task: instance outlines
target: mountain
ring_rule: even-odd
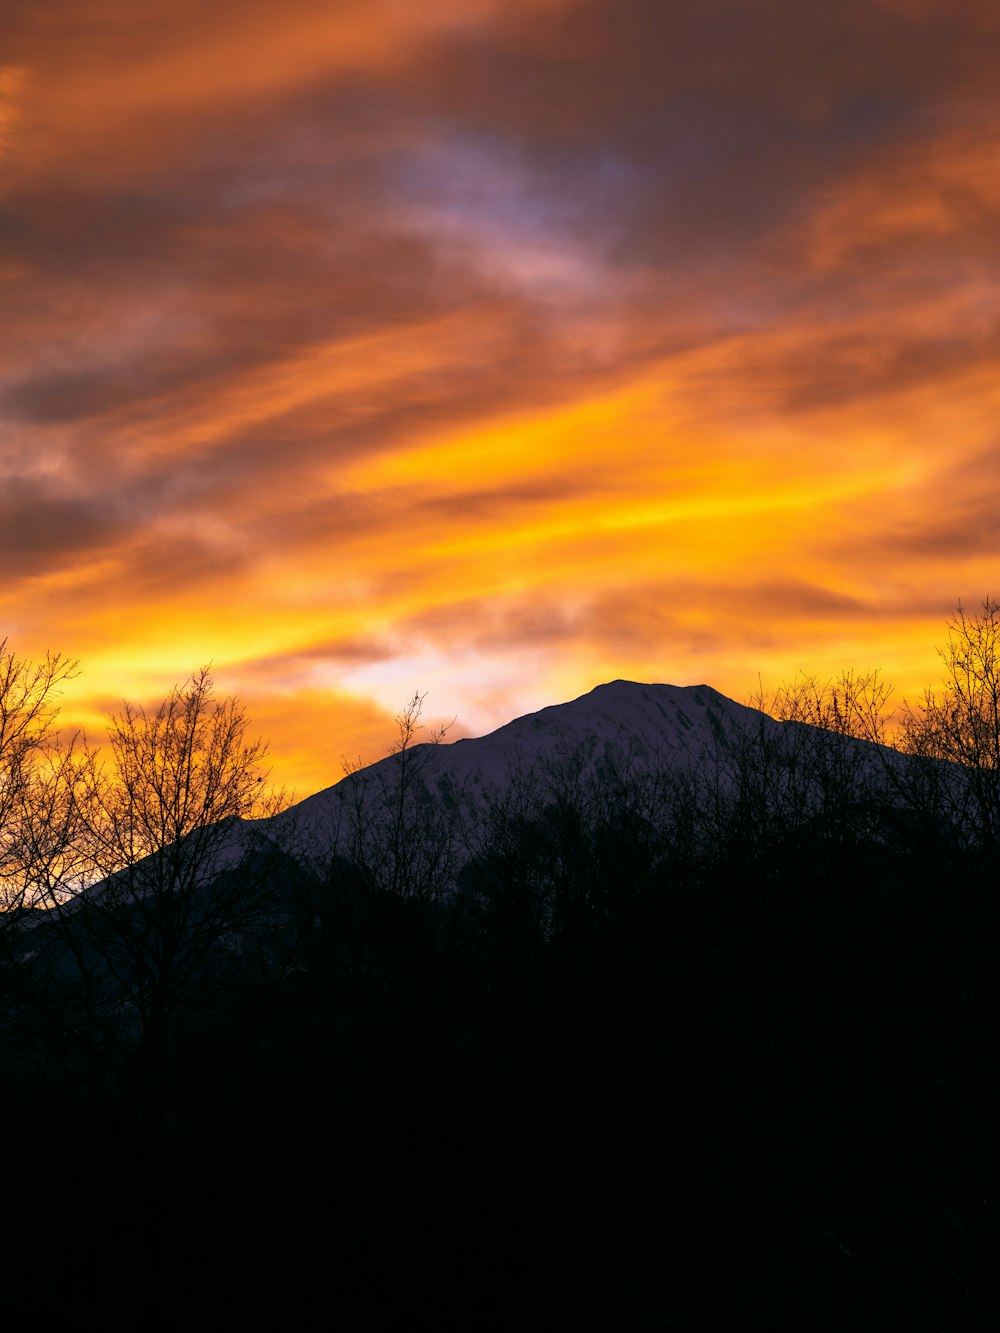
[[[373,836],[386,819],[429,817],[450,815],[451,837],[467,841],[488,810],[515,800],[536,815],[549,802],[615,782],[619,785],[666,778],[703,798],[734,800],[756,784],[759,798],[780,819],[783,805],[794,804],[800,816],[826,807],[834,787],[869,801],[894,805],[908,761],[896,752],[867,741],[796,721],[779,721],[754,708],[741,705],[707,685],[681,686],[614,680],[572,700],[517,718],[483,737],[408,745],[309,797],[266,823],[266,833],[283,846],[299,846],[312,856],[357,851],[365,836]]]
[[[773,830],[804,829],[812,820],[848,817],[881,838],[889,811],[908,803],[910,759],[894,751],[855,737],[795,721],[780,721],[728,698],[706,684],[683,686],[614,680],[575,699],[519,717],[483,737],[418,744],[419,714],[411,714],[394,751],[272,817],[249,821],[236,819],[191,838],[192,854],[201,863],[192,883],[208,884],[275,851],[324,873],[332,856],[386,869],[393,886],[413,878],[406,858],[422,860],[421,891],[447,894],[461,865],[482,848],[488,829],[499,821],[544,821],[547,809],[561,805],[631,807],[663,829],[681,810],[704,828],[738,818]],[[120,897],[132,902],[160,889],[159,861],[156,857],[93,887],[68,906]]]
[[[311,838],[342,824],[344,811],[358,802],[359,789],[372,799],[398,787],[401,766],[407,762],[425,790],[448,798],[472,812],[528,774],[539,775],[569,761],[577,767],[577,777],[590,778],[626,763],[635,771],[659,766],[676,769],[704,766],[735,736],[756,728],[780,729],[780,725],[757,711],[738,704],[705,684],[683,687],[616,680],[602,685],[569,702],[553,705],[515,719],[483,737],[411,746],[404,762],[398,753],[385,757],[309,797],[270,822],[276,834],[292,826]]]

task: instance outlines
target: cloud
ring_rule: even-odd
[[[45,7],[15,3],[0,80],[0,362],[2,621],[31,645],[63,647],[84,659],[92,701],[127,692],[147,699],[210,657],[282,736],[314,782],[306,742],[337,721],[371,738],[412,684],[448,697],[472,730],[614,676],[702,680],[744,695],[758,675],[873,658],[918,681],[943,607],[979,594],[995,563],[998,147],[995,60],[1000,14],[992,0],[795,0],[628,0],[378,0],[124,4],[58,0]]]
[[[26,73],[24,69],[14,65],[6,64],[0,66],[0,162],[8,151],[16,148],[18,128],[21,117],[21,109],[26,81]]]
[[[41,480],[15,476],[6,478],[0,491],[0,560],[9,579],[36,575],[72,560],[83,559],[112,545],[127,529],[127,520],[109,497],[100,495],[83,496],[63,493],[56,487]]]

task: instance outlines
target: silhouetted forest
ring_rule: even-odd
[[[472,817],[422,784],[415,707],[401,714],[393,786],[369,802],[360,777],[353,835],[324,856],[239,818],[267,813],[257,780],[264,749],[248,739],[247,718],[200,673],[152,712],[128,708],[112,722],[110,760],[54,737],[53,688],[70,668],[55,658],[38,667],[1,653],[0,878],[0,1075],[3,1084],[4,1326],[107,1330],[228,1328],[497,1329],[548,1327],[947,1330],[990,1327],[998,1307],[997,1228],[1000,734],[996,660],[1000,607],[951,621],[943,687],[903,714],[887,748],[888,696],[875,676],[799,682],[768,698],[697,767],[611,762],[592,772],[571,752],[522,773]]]

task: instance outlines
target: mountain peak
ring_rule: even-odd
[[[584,775],[625,760],[642,765],[686,765],[714,752],[720,732],[747,715],[747,709],[705,684],[682,686],[617,679],[598,685],[579,697],[516,718],[483,736],[417,746],[422,780],[431,788],[461,794],[473,807],[490,791],[504,790],[520,774],[571,758]],[[298,817],[330,819],[332,810],[361,784],[372,783],[373,791],[391,785],[397,756],[390,755],[297,805]]]
[[[641,695],[646,692],[652,692],[655,696],[663,698],[672,697],[692,699],[702,696],[732,704],[734,702],[710,686],[704,683],[680,686],[668,683],[652,682],[640,682],[619,678],[597,685],[586,694],[581,696],[575,702],[592,696],[614,694],[624,697]]]

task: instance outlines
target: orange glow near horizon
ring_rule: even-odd
[[[92,8],[67,0],[75,38],[31,11],[16,22],[0,77],[0,475],[0,633],[24,657],[58,650],[82,662],[63,699],[63,722],[95,732],[123,696],[149,704],[209,661],[221,693],[237,693],[270,743],[274,777],[303,795],[340,778],[342,758],[374,760],[392,743],[394,714],[419,689],[431,724],[458,718],[451,736],[477,733],[616,677],[711,685],[739,700],[803,671],[823,677],[875,667],[910,699],[937,680],[948,615],[1000,591],[1000,325],[997,320],[1000,133],[992,58],[1000,15],[987,1],[954,6],[795,0],[791,45],[772,44],[739,0],[720,0],[733,38],[678,3],[667,43],[652,5],[558,0],[302,3],[153,4],[140,26],[123,0]]]

